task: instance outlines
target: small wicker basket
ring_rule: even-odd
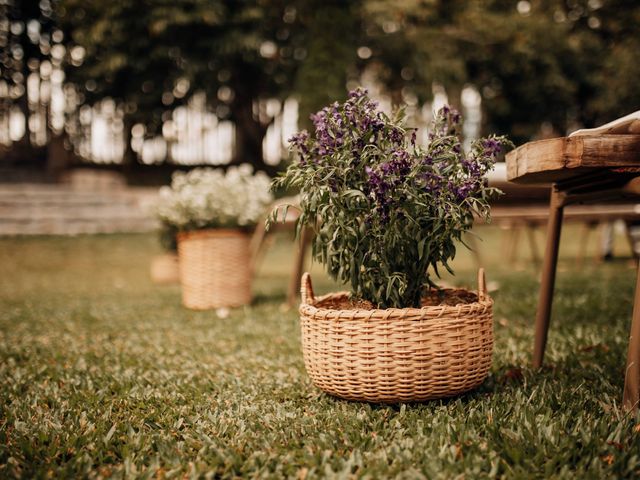
[[[179,283],[179,268],[178,255],[174,253],[164,253],[166,254],[159,255],[152,258],[150,268],[150,274],[152,282],[159,284],[175,284]]]
[[[465,290],[445,289],[450,293],[471,294],[478,299],[473,303],[400,309],[372,309],[334,310],[330,305],[349,296],[345,291],[314,298],[310,276],[307,272],[302,277],[300,316],[305,367],[314,384],[327,393],[350,400],[386,403],[422,401],[459,395],[480,385],[487,376],[492,361],[493,335],[492,299],[487,295],[484,271],[479,269],[479,289],[477,294]]]
[[[236,307],[251,303],[251,284],[249,234],[241,230],[233,229],[209,229],[178,234],[178,246],[183,303],[185,307],[198,310],[226,307]]]

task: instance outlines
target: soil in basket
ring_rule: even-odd
[[[422,298],[422,306],[454,306],[462,304],[470,304],[478,301],[477,294],[464,290],[431,290]],[[376,308],[372,302],[361,299],[353,299],[346,297],[334,297],[321,302],[317,307],[336,310],[372,310]]]

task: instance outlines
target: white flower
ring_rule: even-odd
[[[250,226],[258,222],[273,199],[269,191],[271,179],[263,172],[259,172],[254,175],[251,165],[244,164],[237,167],[229,167],[225,175],[220,169],[204,168],[194,169],[186,173],[178,172],[173,174],[171,187],[164,187],[160,189],[158,201],[155,211],[161,221],[181,229]]]

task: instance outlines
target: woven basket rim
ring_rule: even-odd
[[[421,319],[429,317],[440,317],[446,315],[460,316],[480,311],[492,310],[494,300],[488,295],[484,271],[481,267],[478,272],[478,291],[461,288],[446,288],[440,289],[446,292],[463,292],[477,294],[477,301],[469,303],[462,303],[455,305],[427,305],[419,308],[413,307],[402,308],[372,309],[357,308],[353,309],[342,309],[326,308],[322,306],[322,302],[333,299],[343,299],[349,296],[348,292],[341,292],[331,293],[315,298],[309,272],[304,273],[301,280],[301,301],[299,313],[307,316],[323,318],[358,319],[405,319],[410,318]]]
[[[364,315],[373,318],[388,319],[396,317],[401,317],[414,316],[421,317],[428,313],[436,313],[440,315],[451,313],[452,314],[467,310],[472,311],[479,309],[491,308],[494,303],[491,297],[486,294],[483,300],[478,296],[478,300],[470,303],[463,303],[455,305],[429,305],[418,308],[414,307],[400,308],[389,308],[383,309],[379,308],[367,309],[362,308],[346,309],[347,310],[340,309],[326,308],[321,306],[322,302],[333,299],[343,299],[349,297],[350,293],[345,291],[331,293],[317,297],[312,303],[301,303],[300,307],[300,311],[308,315],[317,316],[324,316],[328,314],[343,312],[355,317]],[[478,295],[478,292],[472,290],[461,288],[442,288],[441,291],[454,292],[462,292],[471,293]]]
[[[241,228],[209,228],[205,229],[201,229],[184,231],[178,233],[177,236],[178,240],[184,240],[196,238],[221,237],[227,237],[244,236],[249,234],[249,231]]]

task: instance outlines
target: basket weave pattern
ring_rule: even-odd
[[[303,352],[306,370],[316,386],[328,393],[345,399],[386,403],[420,401],[454,396],[472,389],[482,383],[490,370],[493,344],[492,300],[486,293],[484,273],[480,270],[478,300],[473,303],[450,306],[430,306],[404,309],[338,310],[322,307],[326,303],[348,297],[346,292],[314,298],[309,274],[305,273],[302,280],[302,303],[300,307]]]
[[[185,307],[199,310],[223,307],[234,307],[248,304],[251,300],[251,281],[249,243],[249,235],[241,230],[227,229],[211,229],[206,230],[182,233],[178,235],[178,248],[180,263],[180,277],[182,288],[182,299]]]

